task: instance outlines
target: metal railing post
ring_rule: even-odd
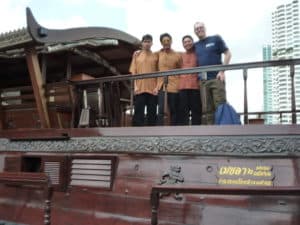
[[[247,69],[243,69],[243,73],[244,87],[244,124],[248,124],[249,123],[248,116],[248,105],[247,90],[247,79],[248,75],[247,71],[248,73]]]
[[[295,72],[295,66],[294,64],[290,64],[290,69],[291,85],[291,103],[292,119],[292,124],[296,124],[297,122],[296,111],[296,107],[295,90],[294,80]]]

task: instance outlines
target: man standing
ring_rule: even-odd
[[[134,81],[134,114],[132,122],[132,126],[142,126],[147,125],[152,126],[156,125],[156,119],[157,93],[153,92],[157,84],[157,78],[148,78],[146,79],[139,79]],[[152,53],[151,49],[153,42],[152,35],[147,34],[142,37],[142,50],[138,54],[134,53],[129,71],[134,75],[139,74],[155,72],[157,71],[158,58],[157,54]],[[145,107],[147,107],[147,123],[145,123],[145,117],[144,113],[145,111]]]
[[[191,111],[191,125],[201,125],[202,109],[198,79],[198,74],[184,74],[180,75],[179,86],[179,96],[180,118],[180,125],[189,125],[189,121],[190,113]],[[197,66],[197,58],[196,58],[194,45],[193,38],[189,35],[187,35],[182,38],[182,43],[184,48],[187,51],[181,54],[182,58],[182,68],[189,68]]]
[[[198,66],[217,65],[224,64],[225,65],[229,64],[231,57],[231,53],[222,38],[218,35],[210,36],[206,36],[206,31],[205,24],[201,22],[196,22],[194,25],[194,32],[199,37],[199,41],[195,43],[195,50],[197,58]],[[205,91],[206,97],[206,113],[207,124],[214,124],[214,113],[219,104],[226,102],[225,80],[225,76],[224,71],[212,71],[206,73],[206,76],[202,77],[202,86],[207,90]],[[222,64],[222,54],[224,54],[224,59]]]
[[[177,125],[178,123],[179,110],[178,103],[178,94],[179,76],[175,75],[176,76],[162,77],[158,77],[157,82],[156,93],[158,93],[158,125],[163,125],[164,123],[165,109],[164,111],[165,95],[165,90],[167,93],[167,100],[170,113],[170,125]],[[162,48],[158,53],[158,71],[164,71],[181,68],[182,59],[180,54],[171,49],[172,42],[172,38],[170,34],[165,33],[160,36],[160,40]],[[166,90],[165,89],[165,79],[167,79]]]

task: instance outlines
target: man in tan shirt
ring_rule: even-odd
[[[147,79],[141,79],[135,80],[134,85],[134,114],[132,122],[132,126],[142,126],[147,125],[152,126],[156,125],[156,117],[157,95],[155,89],[157,85],[157,78],[149,78]],[[151,48],[153,43],[152,40],[152,35],[147,34],[142,37],[142,50],[138,54],[134,53],[129,71],[134,75],[139,74],[155,72],[157,71],[158,58],[157,54],[152,53]],[[145,122],[145,107],[147,107],[147,119]]]
[[[154,93],[158,93],[158,125],[164,125],[164,91],[168,91],[167,92],[167,100],[170,113],[170,125],[178,125],[179,108],[178,105],[179,99],[178,94],[179,76],[169,76],[167,81],[167,85],[166,90],[164,90],[164,77],[157,78],[157,85]],[[172,39],[171,34],[165,33],[160,36],[160,41],[163,47],[158,53],[157,51],[158,57],[158,71],[164,71],[171,70],[181,68],[182,60],[180,54],[171,49]]]
[[[181,74],[179,81],[179,96],[180,118],[180,125],[188,125],[189,123],[190,111],[191,113],[191,125],[201,125],[202,110],[202,106],[201,102],[199,85],[198,78],[198,74]],[[197,60],[195,52],[193,39],[190,35],[186,35],[182,38],[182,42],[184,49],[185,47],[186,52],[182,53],[182,58],[183,62],[182,64],[182,68],[189,68],[197,66]]]

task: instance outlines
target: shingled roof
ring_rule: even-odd
[[[18,48],[18,47],[26,45],[33,42],[33,40],[27,29],[28,28],[22,28],[20,29],[11,31],[0,34],[0,50],[3,50],[13,48]]]

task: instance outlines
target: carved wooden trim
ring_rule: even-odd
[[[55,152],[117,152],[140,153],[163,154],[184,154],[207,155],[267,155],[281,155],[300,154],[300,135],[278,136],[259,136],[180,136],[170,137],[166,136],[154,137],[133,136],[129,137],[92,137],[72,138],[68,140],[54,141],[49,140],[39,141],[10,141],[4,138],[0,139],[0,151],[32,151]]]

